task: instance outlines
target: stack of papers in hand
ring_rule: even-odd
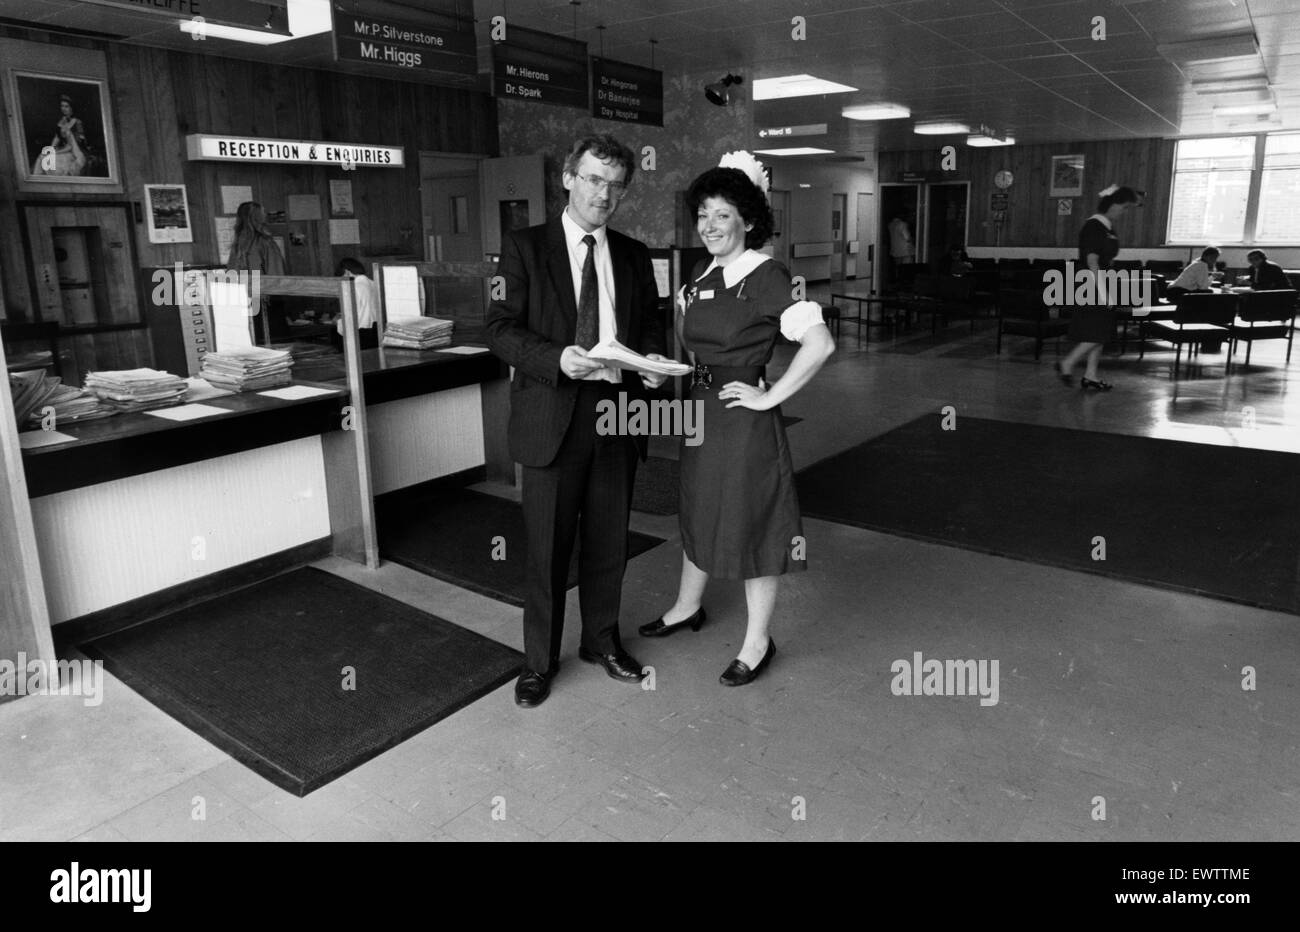
[[[423,350],[449,345],[454,322],[431,317],[403,317],[388,322],[382,342],[382,346]]]
[[[219,352],[210,352],[204,355],[199,375],[215,387],[228,389],[236,392],[261,390],[289,384],[292,380],[291,371],[294,359],[288,351],[252,346],[231,349]]]
[[[37,370],[9,373],[10,388],[17,422],[20,426],[35,412],[45,405],[60,383],[58,379],[47,377],[44,372]]]
[[[671,376],[680,376],[692,372],[692,367],[686,364],[671,361],[663,362],[649,359],[625,346],[616,340],[612,339],[598,344],[588,351],[588,358],[608,366],[626,370]]]
[[[51,379],[55,384],[54,392],[29,416],[29,426],[37,427],[44,426],[43,410],[48,406],[54,408],[54,420],[55,426],[110,416],[117,412],[111,407],[105,406],[94,393],[74,387],[60,384],[58,379]]]
[[[145,368],[140,369],[93,372],[88,374],[85,381],[85,388],[92,392],[108,407],[116,411],[133,412],[179,404],[187,387],[185,380],[168,372]]]

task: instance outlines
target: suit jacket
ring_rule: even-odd
[[[554,460],[570,422],[580,382],[568,378],[559,369],[563,349],[576,341],[577,306],[563,226],[559,215],[547,223],[505,235],[497,274],[504,279],[504,298],[490,302],[485,321],[485,340],[494,353],[516,370],[511,382],[511,408],[508,430],[510,456],[525,466],[546,466]],[[614,276],[614,304],[618,341],[643,354],[665,352],[664,328],[649,250],[643,243],[607,229],[607,239]],[[624,371],[622,387],[632,399],[647,394],[638,374]],[[647,440],[644,436],[634,438],[642,460],[646,455]]]
[[[1250,275],[1252,287],[1256,290],[1286,290],[1291,288],[1290,282],[1281,266],[1270,260],[1263,260],[1257,269],[1252,267]]]

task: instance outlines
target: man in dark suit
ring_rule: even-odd
[[[646,457],[646,437],[597,435],[597,405],[626,393],[630,402],[663,382],[665,377],[607,368],[587,357],[591,346],[611,338],[651,358],[663,359],[664,327],[658,309],[658,292],[647,246],[605,227],[618,207],[635,170],[634,153],[610,136],[588,136],[576,141],[565,161],[562,175],[569,202],[561,215],[544,224],[504,236],[498,274],[504,281],[504,298],[492,301],[485,319],[485,337],[493,352],[514,368],[508,436],[511,456],[523,466],[522,502],[528,541],[528,588],[524,611],[525,668],[516,685],[516,703],[528,708],[545,701],[558,664],[570,562],[575,538],[579,537],[579,593],[582,621],[581,660],[602,665],[609,676],[623,682],[637,684],[644,678],[641,665],[622,648],[617,625],[626,560],[628,517],[637,456]]]
[[[1291,288],[1290,282],[1281,266],[1274,262],[1270,261],[1264,251],[1256,249],[1251,251],[1247,254],[1247,260],[1250,265],[1250,287],[1257,291],[1268,290],[1286,290]]]

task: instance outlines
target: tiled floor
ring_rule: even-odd
[[[86,709],[77,697],[30,698],[0,706],[0,839],[676,840],[939,839],[1300,839],[1300,619],[1289,616],[817,521],[806,521],[811,571],[783,582],[774,630],[780,650],[769,672],[747,689],[724,689],[716,681],[744,634],[744,597],[740,583],[715,583],[705,599],[712,620],[698,633],[642,642],[633,630],[671,604],[680,560],[675,518],[637,514],[633,526],[671,539],[630,563],[625,586],[624,643],[655,674],[653,691],[623,686],[576,660],[576,594],[571,594],[563,669],[543,707],[519,711],[506,686],[302,800],[276,789],[110,678],[102,706]],[[1038,365],[1018,337],[996,358],[988,328],[971,337],[954,323],[955,341],[917,354],[887,352],[891,338],[877,330],[861,351],[850,326],[819,378],[784,409],[803,420],[788,430],[799,467],[944,406],[983,417],[1297,452],[1300,447],[1300,397],[1277,344],[1257,345],[1252,365],[1224,378],[1222,356],[1206,356],[1177,382],[1170,377],[1171,351],[1106,358],[1104,375],[1118,386],[1105,396],[1060,387],[1050,372],[1051,345]],[[322,566],[518,648],[521,611],[390,564],[373,573],[340,560]],[[1000,702],[987,708],[974,697],[896,697],[890,692],[891,663],[919,651],[927,658],[999,660]],[[1245,666],[1257,670],[1258,689],[1242,690]]]

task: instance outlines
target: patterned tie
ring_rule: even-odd
[[[584,349],[591,349],[598,341],[599,296],[596,276],[594,255],[595,239],[588,233],[581,240],[588,248],[582,271],[580,295],[578,306],[576,333],[576,344]]]

